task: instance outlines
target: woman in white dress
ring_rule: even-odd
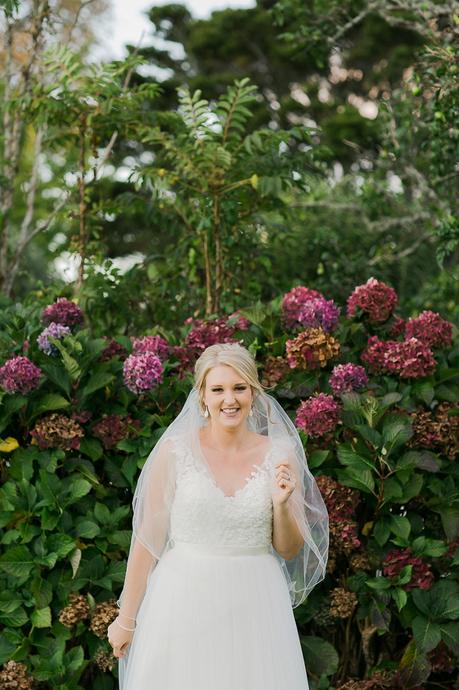
[[[120,690],[308,690],[308,681],[292,608],[302,602],[313,587],[324,577],[328,548],[328,514],[315,482],[309,471],[298,432],[279,404],[261,388],[253,356],[238,344],[217,344],[206,349],[195,365],[195,384],[182,410],[153,449],[142,470],[134,497],[133,535],[118,618],[108,627],[108,639],[119,662]]]

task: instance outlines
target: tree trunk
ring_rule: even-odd
[[[41,53],[41,44],[44,25],[50,10],[48,0],[35,0],[32,7],[30,32],[31,40],[28,62],[22,66],[17,86],[13,86],[14,44],[14,24],[7,21],[7,26],[5,42],[6,58],[3,99],[4,103],[3,123],[3,154],[0,158],[4,161],[4,167],[2,171],[3,180],[0,189],[0,290],[11,289],[8,285],[9,255],[10,237],[11,232],[10,217],[14,196],[15,183],[19,167],[21,145],[26,124],[24,114],[25,97],[30,93],[33,86],[32,79],[33,68]],[[14,111],[10,109],[13,90],[15,100],[18,104]]]
[[[206,284],[206,292],[205,315],[208,316],[213,313],[213,307],[212,280],[211,261],[209,249],[208,229],[205,227],[203,237],[203,248],[205,268]]]
[[[78,293],[83,285],[84,279],[84,272],[87,249],[87,236],[86,213],[87,208],[85,196],[86,192],[85,176],[86,170],[86,133],[87,125],[86,114],[82,114],[80,120],[80,134],[79,181],[79,245],[80,263],[76,291]]]
[[[221,230],[220,200],[218,196],[214,197],[213,214],[214,235],[215,253],[215,276],[214,297],[213,312],[218,313],[220,309],[220,302],[222,286],[222,278],[223,274],[222,259]]]

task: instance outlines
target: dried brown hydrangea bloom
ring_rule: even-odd
[[[446,402],[442,402],[433,411],[420,409],[416,410],[410,415],[412,420],[413,428],[413,436],[408,443],[409,447],[415,448],[422,447],[440,451],[450,460],[454,460],[459,452],[459,416],[450,414],[450,410],[457,409],[457,404]]]
[[[105,638],[107,633],[107,628],[117,616],[119,612],[114,598],[97,604],[93,613],[90,627],[91,631],[99,638]]]
[[[69,597],[70,604],[62,609],[59,615],[59,619],[60,623],[69,628],[70,628],[77,623],[89,617],[90,608],[86,596],[81,594],[71,593]]]
[[[261,380],[262,385],[267,388],[273,388],[279,384],[281,380],[285,377],[290,370],[287,360],[284,357],[271,355],[266,358],[264,369],[262,373]]]
[[[362,553],[358,552],[351,555],[349,560],[351,568],[355,571],[360,571],[358,570],[367,571],[371,571],[372,567],[367,554],[363,552]]]
[[[30,433],[37,442],[40,448],[44,449],[49,448],[60,448],[64,450],[75,450],[79,449],[81,438],[85,435],[82,427],[74,420],[62,414],[56,413],[52,413],[41,418]]]
[[[99,649],[94,658],[94,662],[101,671],[105,672],[111,672],[114,667],[116,659],[112,654],[102,649]]]
[[[333,589],[330,595],[330,615],[335,618],[345,619],[351,617],[358,603],[357,595],[355,593],[340,587]]]
[[[295,338],[286,342],[287,359],[290,367],[308,370],[315,369],[326,366],[328,361],[337,357],[340,352],[340,343],[332,336],[328,334],[321,328],[309,328],[301,333]]]
[[[386,688],[393,688],[393,674],[386,671],[377,672],[369,679],[358,680],[358,679],[348,681],[342,685],[337,686],[332,690],[383,690]]]
[[[22,663],[14,661],[8,661],[0,672],[0,688],[3,690],[33,690],[34,686],[33,678],[28,673],[27,666]]]

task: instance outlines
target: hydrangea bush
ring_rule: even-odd
[[[311,286],[296,286],[276,303],[209,320],[190,318],[172,334],[158,327],[149,333],[125,333],[96,338],[81,308],[63,298],[18,320],[17,308],[0,334],[3,354],[0,364],[0,468],[3,482],[0,488],[0,625],[0,686],[64,690],[116,690],[117,666],[104,636],[116,612],[116,601],[123,581],[130,538],[132,496],[138,474],[156,440],[180,409],[190,386],[193,364],[205,347],[216,342],[243,342],[256,356],[263,384],[278,398],[296,424],[330,515],[330,551],[326,578],[295,612],[312,690],[372,688],[420,688],[456,687],[459,646],[459,478],[456,460],[459,447],[459,352],[456,329],[432,310],[409,316],[397,312],[399,299],[392,288],[372,278],[352,292],[345,305],[337,305]]]

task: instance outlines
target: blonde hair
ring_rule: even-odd
[[[259,380],[256,363],[250,352],[242,346],[236,343],[220,343],[207,347],[196,362],[194,370],[195,376],[195,387],[199,394],[199,400],[202,407],[203,402],[205,382],[207,375],[211,369],[217,366],[224,365],[231,366],[252,388],[255,395],[262,393],[264,389]]]

